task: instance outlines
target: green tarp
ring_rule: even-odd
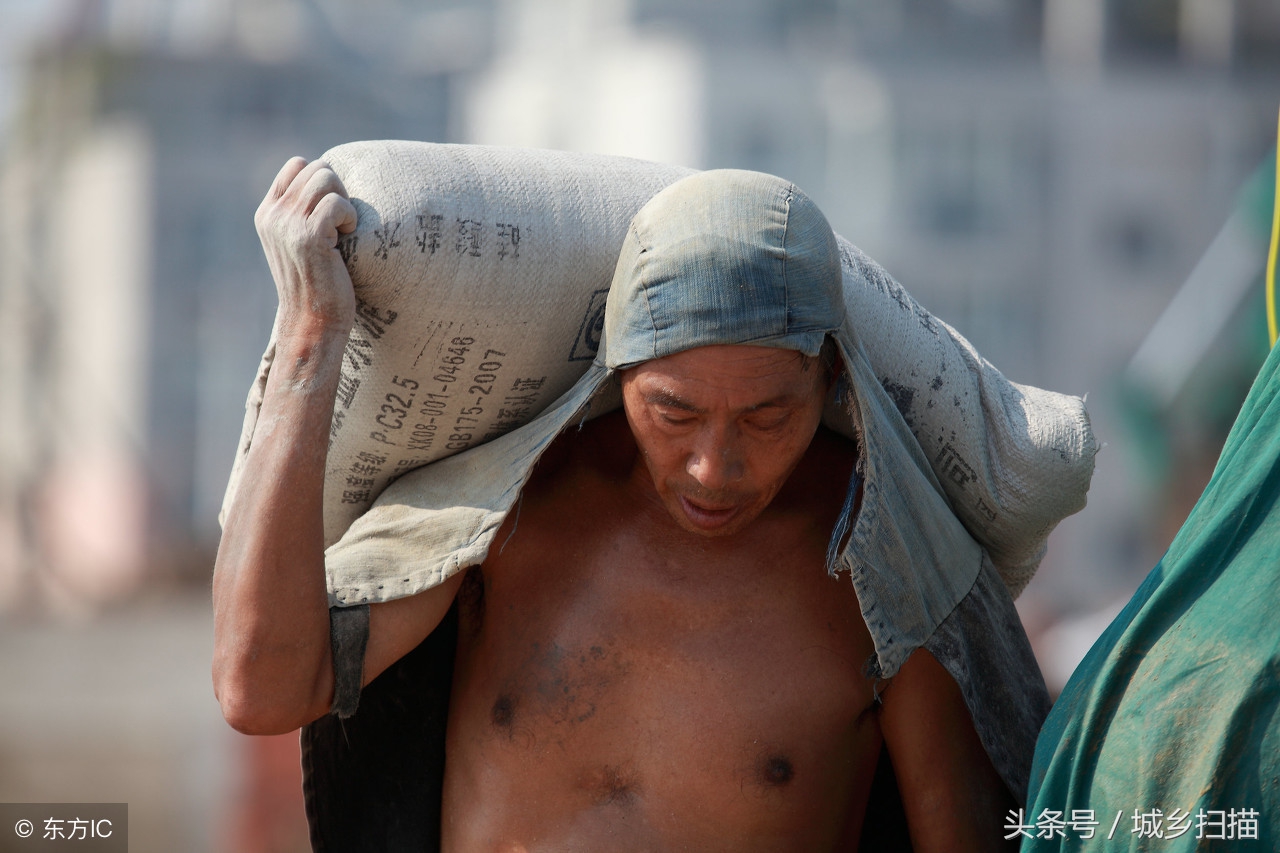
[[[1270,353],[1232,428],[1210,482],[1165,555],[1077,669],[1048,717],[1037,744],[1026,810],[1009,816],[1007,834],[1022,836],[1022,850],[1280,850],[1280,546],[1280,346]]]

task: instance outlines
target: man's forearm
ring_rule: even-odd
[[[324,570],[322,496],[328,433],[345,336],[330,330],[278,329],[277,350],[239,491],[229,510],[214,573],[215,644],[214,685],[226,719],[239,730],[256,733],[288,731],[326,712],[332,691],[327,598]]]

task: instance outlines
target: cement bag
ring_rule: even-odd
[[[589,366],[598,346],[605,301],[622,242],[631,218],[655,193],[692,170],[629,159],[545,151],[393,141],[369,141],[338,146],[322,156],[343,181],[358,214],[357,230],[339,242],[357,294],[357,316],[346,348],[330,434],[324,497],[325,547],[332,545],[397,474],[456,453],[525,424],[570,388]],[[270,343],[249,398],[238,456],[222,509],[230,504],[251,439],[273,351]]]
[[[336,399],[325,485],[325,547],[335,542],[394,477],[523,425],[557,399],[585,372],[599,343],[604,302],[628,222],[651,196],[690,170],[619,158],[552,152],[405,142],[362,142],[339,146],[323,156],[344,181],[359,215],[358,229],[339,244],[357,289],[358,307]],[[982,359],[960,335],[924,310],[875,264],[841,239],[847,307],[872,367],[916,436],[960,520],[990,554],[1015,595],[1038,565],[1048,532],[1059,519],[1083,507],[1096,450],[1081,400],[1012,384]],[[272,353],[270,345],[247,404],[244,432],[224,507],[231,500],[252,435]],[[855,429],[846,410],[831,407],[828,425],[852,437]]]
[[[1012,595],[1017,596],[1033,575],[1044,554],[1048,535],[1061,519],[1084,508],[1098,447],[1082,399],[1010,382],[959,333],[923,308],[888,274],[853,245],[839,236],[847,315],[881,383],[925,453],[958,518],[974,538],[986,548]],[[851,436],[845,415],[831,408],[824,419],[831,428]]]

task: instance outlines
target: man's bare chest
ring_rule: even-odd
[[[450,720],[449,791],[473,805],[478,797],[489,798],[484,813],[508,830],[576,826],[588,837],[634,822],[652,850],[658,839],[693,841],[701,830],[721,838],[730,828],[749,837],[805,837],[808,850],[845,830],[851,802],[862,800],[880,745],[869,682],[862,671],[872,649],[848,579],[830,579],[823,570],[821,542],[806,535],[759,541],[744,550],[687,548],[626,526],[608,533],[567,519],[554,526],[534,506],[500,556],[475,575],[460,595],[459,648]],[[717,823],[699,830],[695,815],[715,813]],[[536,813],[525,813],[523,803],[542,802]],[[487,825],[487,819],[475,814],[469,826]]]
[[[815,723],[825,708],[835,724],[848,713],[859,714],[872,698],[864,670],[872,648],[847,579],[829,579],[816,559],[810,565],[814,578],[787,584],[784,572],[745,565],[710,569],[729,576],[714,584],[694,577],[703,567],[669,563],[637,569],[638,560],[609,555],[622,564],[596,573],[565,564],[548,568],[541,579],[473,576],[461,595],[459,668],[491,683],[510,699],[506,725],[513,725],[517,703],[527,724],[538,720],[551,727],[588,721],[610,702],[634,711],[655,704],[669,721],[683,699],[693,703],[693,716],[752,716],[767,718],[776,710],[784,721]]]

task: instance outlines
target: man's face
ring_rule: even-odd
[[[779,491],[808,448],[818,426],[830,380],[817,361],[792,350],[744,345],[700,347],[645,363],[622,373],[622,389],[626,415],[656,492],[675,521],[685,530],[709,536],[729,535],[742,529],[759,515]]]

